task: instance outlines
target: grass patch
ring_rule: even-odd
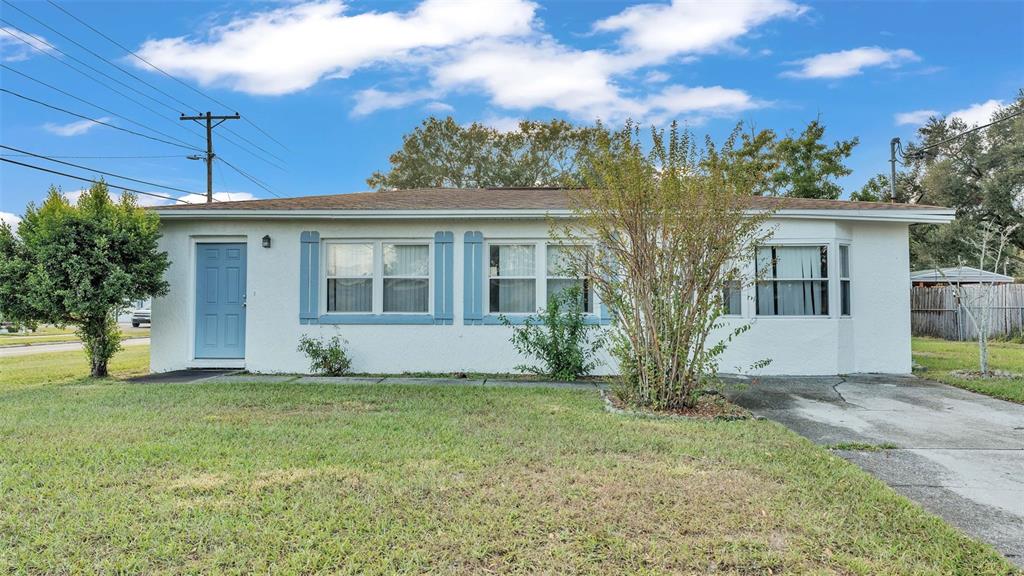
[[[96,384],[103,381],[88,378],[89,372],[89,363],[84,351],[76,350],[4,357],[0,357],[0,393],[28,387],[36,387],[57,384],[82,383]],[[118,382],[113,378],[125,378],[149,373],[149,345],[126,347],[115,355],[108,366],[112,377],[108,382]]]
[[[856,442],[845,442],[827,446],[828,449],[833,450],[859,451],[870,452],[877,452],[886,450],[899,449],[896,444],[887,442],[885,443],[875,444]]]
[[[955,371],[972,371],[978,369],[978,355],[976,342],[958,342],[931,338],[915,337],[913,341],[913,356],[915,363],[923,368],[918,374],[924,377],[990,396],[1019,403],[1024,403],[1024,378],[1006,377],[976,378],[958,376]],[[1024,373],[1024,344],[1007,341],[989,341],[991,369],[1019,374]]]
[[[856,467],[767,420],[730,422],[625,418],[605,412],[596,393],[561,389],[287,384],[134,384],[84,379],[85,363],[80,353],[0,359],[0,572],[47,573],[466,573],[979,574],[1014,574],[1014,570],[989,547],[967,538]],[[140,372],[145,346],[121,351],[113,368],[122,375]]]
[[[72,329],[68,328],[62,329],[51,326],[40,326],[37,331],[25,333],[9,333],[5,331],[0,332],[0,348],[6,347],[56,343],[77,342],[81,341]],[[150,337],[150,328],[120,327],[122,339],[133,338]]]

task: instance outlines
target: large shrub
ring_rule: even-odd
[[[581,241],[595,241],[603,255],[582,262],[580,272],[587,274],[601,298],[612,311],[612,351],[620,367],[625,401],[655,408],[693,407],[702,388],[716,375],[719,359],[731,337],[745,330],[743,326],[722,338],[714,337],[716,329],[722,328],[723,290],[752,282],[750,266],[755,246],[768,238],[768,211],[753,209],[752,192],[763,186],[769,172],[764,163],[745,158],[735,146],[738,131],[719,149],[709,142],[700,149],[687,134],[674,127],[667,133],[653,129],[650,144],[642,142],[637,127],[629,123],[619,132],[601,131],[583,163],[588,189],[572,194],[574,219],[563,234]]]

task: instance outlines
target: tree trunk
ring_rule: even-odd
[[[108,364],[106,358],[93,358],[91,362],[91,377],[98,378],[108,377]]]

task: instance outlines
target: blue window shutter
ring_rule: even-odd
[[[484,307],[483,298],[484,269],[483,236],[480,231],[466,231],[464,239],[464,289],[463,293],[464,307],[464,324],[481,324],[483,319],[483,311]]]
[[[435,281],[434,288],[434,324],[453,324],[454,298],[453,294],[454,286],[454,264],[453,260],[454,234],[449,231],[440,231],[435,233],[434,259],[435,257],[434,270]]]
[[[303,231],[300,236],[300,324],[316,324],[319,316],[319,298],[318,294],[319,284],[320,242],[319,233],[315,231]]]

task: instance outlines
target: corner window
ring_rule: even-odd
[[[488,275],[489,295],[489,309],[491,313],[532,313],[536,311],[536,269],[535,262],[536,244],[491,244],[489,248],[489,271]]]
[[[757,276],[756,300],[757,314],[766,316],[781,315],[808,316],[825,316],[829,315],[827,246],[763,246],[756,249]]]
[[[851,316],[851,288],[849,258],[849,245],[839,245],[840,268],[839,277],[840,277],[841,301],[840,312],[842,316]]]
[[[383,243],[383,312],[401,312],[424,313],[428,312],[429,298],[429,246],[425,244],[407,244]]]
[[[593,298],[591,293],[590,280],[573,274],[573,254],[590,248],[586,246],[572,245],[553,245],[546,246],[546,267],[547,281],[546,287],[548,301],[570,287],[579,286],[583,309],[586,313],[593,313]]]
[[[327,244],[327,312],[371,312],[373,308],[373,289],[374,247],[372,243]]]

